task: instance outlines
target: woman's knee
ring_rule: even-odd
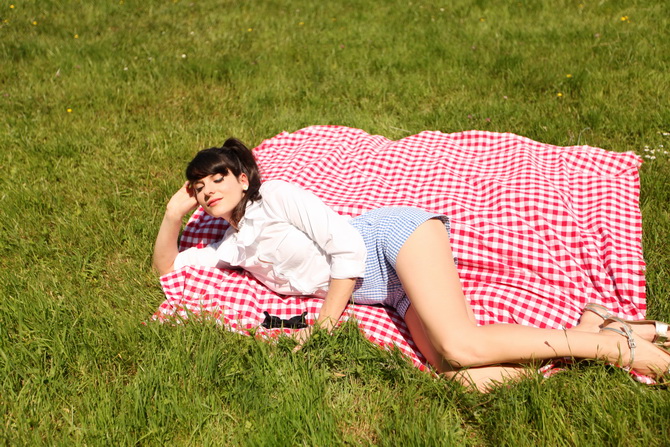
[[[433,342],[434,347],[437,352],[442,358],[446,362],[454,369],[484,365],[488,364],[486,352],[486,347],[480,342],[478,342],[475,334],[467,334],[463,333],[449,339],[439,339]]]

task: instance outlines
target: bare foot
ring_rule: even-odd
[[[656,339],[656,326],[651,322],[643,322],[641,321],[637,322],[634,320],[632,321],[627,321],[631,329],[635,335],[647,341],[652,342]],[[617,323],[614,321],[608,321],[604,327],[617,327]],[[670,347],[670,342],[666,341],[661,346],[666,347]],[[666,337],[669,335],[666,330]]]
[[[630,330],[630,326],[620,320],[609,323],[607,329],[602,329],[601,334],[619,338],[618,347],[618,358],[615,363],[621,366],[630,368],[642,374],[658,378],[670,374],[670,353],[648,341],[642,338],[641,336],[636,338],[635,333]],[[621,334],[627,332],[631,335],[628,336]],[[616,329],[619,333],[610,329]],[[611,356],[608,357],[612,360]]]
[[[573,329],[584,332],[598,333],[603,327],[608,327],[617,328],[617,323],[614,321],[610,321],[604,326],[605,320],[602,316],[593,311],[585,309],[581,316],[578,324]],[[647,341],[652,342],[656,336],[656,325],[651,321],[645,323],[643,319],[638,322],[634,321],[626,321],[635,335]],[[608,311],[603,308],[602,310],[599,309],[602,315],[611,315]],[[665,342],[662,346],[670,349],[670,340]],[[666,331],[666,337],[670,336],[670,331]]]

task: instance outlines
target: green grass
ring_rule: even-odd
[[[254,146],[279,132],[316,124],[343,124],[396,139],[428,129],[450,132],[472,129],[512,132],[557,145],[586,144],[648,156],[642,170],[642,204],[650,315],[670,320],[670,164],[664,151],[670,145],[669,64],[670,9],[665,1],[451,1],[216,1],[212,0],[0,1],[0,412],[0,440],[8,445],[339,445],[669,445],[670,391],[634,383],[621,370],[585,364],[546,380],[532,379],[481,396],[418,371],[396,354],[382,353],[349,327],[332,337],[320,336],[298,354],[292,354],[289,341],[274,346],[225,332],[205,321],[179,326],[144,324],[163,298],[150,264],[152,246],[167,197],[180,185],[183,167],[197,149],[216,144],[233,135]]]

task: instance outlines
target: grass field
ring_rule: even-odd
[[[232,134],[252,146],[282,131],[317,124],[343,124],[396,139],[428,129],[450,132],[472,129],[512,132],[557,145],[587,144],[617,151],[634,151],[643,156],[641,203],[647,264],[649,316],[670,320],[670,190],[669,177],[670,7],[665,0],[433,1],[184,0],[0,1],[0,440],[6,445],[610,445],[670,445],[670,390],[636,384],[621,370],[586,363],[546,380],[528,380],[481,395],[420,372],[396,355],[381,352],[348,326],[329,337],[321,335],[296,355],[287,341],[274,346],[225,332],[207,322],[179,326],[144,324],[163,298],[149,258],[167,198],[181,184],[183,166],[198,149],[218,144]]]

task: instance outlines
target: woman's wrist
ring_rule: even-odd
[[[180,224],[182,223],[184,216],[185,218],[186,213],[182,213],[176,210],[171,209],[167,207],[164,216],[164,220],[168,221],[169,222],[177,222]]]
[[[316,325],[330,332],[335,328],[346,306],[349,301],[355,285],[356,278],[347,278],[345,279],[331,279],[329,289],[316,321]]]

